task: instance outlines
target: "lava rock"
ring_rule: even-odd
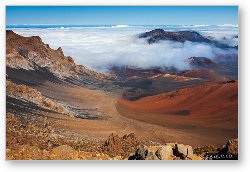
[[[146,160],[146,159],[148,155],[148,149],[147,151],[144,147],[140,146],[139,146],[136,151],[135,154],[129,157],[128,160]]]
[[[238,156],[238,139],[231,139],[233,140],[229,140],[226,145],[222,148],[220,149],[219,154],[222,154],[227,155],[225,154],[230,154],[234,156]]]

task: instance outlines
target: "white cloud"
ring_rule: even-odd
[[[52,48],[56,49],[61,46],[65,54],[74,58],[77,63],[102,72],[106,70],[109,66],[116,65],[127,65],[145,68],[153,66],[175,66],[176,68],[181,70],[190,68],[189,67],[185,60],[188,57],[195,56],[213,58],[218,54],[223,55],[234,53],[236,54],[238,50],[232,50],[228,51],[217,48],[207,44],[187,42],[183,43],[168,41],[161,41],[155,44],[147,44],[146,40],[137,38],[136,35],[150,30],[149,28],[135,27],[130,28],[128,27],[123,27],[119,28],[80,28],[34,29],[14,29],[15,32],[26,36],[37,35],[41,37],[45,43],[48,43]],[[211,31],[206,34],[212,36]],[[218,39],[218,37],[214,36]]]

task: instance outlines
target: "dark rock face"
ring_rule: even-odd
[[[219,154],[225,154],[223,155],[230,154],[234,156],[238,156],[238,139],[231,139],[233,140],[229,140],[225,146],[223,146],[219,152]]]
[[[198,32],[192,31],[179,31],[180,34],[185,37],[188,41],[197,42],[205,42],[209,43],[212,41],[204,37],[200,34]]]
[[[189,63],[193,68],[202,69],[210,69],[218,67],[218,66],[215,62],[208,58],[204,57],[189,57],[187,60]]]
[[[140,36],[139,34],[139,38],[147,38],[147,41],[149,44],[156,43],[161,40],[165,40],[181,42],[189,41],[194,42],[208,43],[220,48],[237,48],[235,47],[231,47],[228,45],[219,43],[219,42],[212,40],[209,39],[203,36],[199,33],[195,31],[181,31],[175,32],[165,31],[162,29],[156,29],[151,31],[143,33]]]
[[[134,155],[131,156],[127,159],[132,160],[146,160],[146,159],[148,155],[148,149],[147,151],[144,147],[140,146],[139,146],[136,151]]]
[[[221,81],[229,79],[232,80],[237,80],[238,74],[238,66],[237,57],[232,57],[228,56],[224,58],[217,57],[212,60],[206,57],[189,57],[187,60],[187,61],[190,66],[192,70],[196,70],[197,74],[199,73],[203,75],[201,78],[208,79],[210,79],[221,80]],[[184,77],[185,76],[189,77],[192,72],[190,71],[186,73],[186,72],[187,71],[183,72],[187,74],[187,75],[184,74]],[[195,77],[199,77],[198,75]]]
[[[156,68],[158,67],[153,68],[153,67],[149,69],[138,68],[126,66],[125,67],[121,67],[113,66],[114,67],[110,68],[110,73],[114,74],[119,77],[122,78],[129,79],[134,76],[137,76],[139,78],[145,78],[153,76],[158,74],[162,74],[164,72],[160,70],[162,69]]]
[[[238,139],[232,139],[227,142],[227,144],[222,146],[217,153],[206,153],[203,158],[203,159],[208,160],[238,160]]]
[[[193,31],[188,31],[170,32],[165,31],[162,29],[156,29],[149,32],[144,33],[139,36],[141,38],[149,38],[148,41],[149,44],[159,42],[157,41],[163,40],[167,40],[181,42],[189,41],[196,42],[205,42],[209,43],[212,42],[208,39],[204,37],[197,32]]]

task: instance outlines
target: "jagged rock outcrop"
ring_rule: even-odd
[[[231,139],[233,140],[229,140],[226,145],[225,145],[220,149],[219,154],[228,155],[230,154],[231,155],[235,157],[238,157],[238,139]]]
[[[109,75],[105,75],[100,73],[95,72],[81,65],[75,64],[73,58],[69,56],[65,56],[61,47],[55,50],[51,48],[48,44],[43,43],[41,38],[37,36],[25,37],[19,35],[10,30],[6,30],[6,58],[7,78],[16,82],[20,82],[25,84],[34,85],[32,84],[38,85],[42,82],[48,80],[52,82],[62,82],[80,86],[87,86],[92,88],[101,87],[105,87],[105,85],[107,89],[112,89],[112,87],[108,87],[106,83],[112,82],[115,78]]]
[[[24,37],[17,34],[10,30],[6,30],[6,66],[13,68],[20,68],[28,70],[36,70],[36,65],[40,67],[45,67],[49,69],[53,73],[60,78],[65,77],[72,76],[75,74],[74,67],[76,66],[72,58],[64,55],[61,46],[56,50],[51,49],[48,44],[43,43],[41,38],[37,36],[28,37]]]
[[[119,137],[119,136],[112,133],[105,142],[103,149],[108,155],[112,157],[119,156],[125,157],[129,156],[129,154],[135,151],[137,146],[138,146],[139,142],[137,138],[136,138],[134,133],[131,133],[127,135],[122,136],[124,137]]]

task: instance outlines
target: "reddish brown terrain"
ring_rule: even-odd
[[[230,139],[238,138],[238,123],[237,119],[238,97],[238,80],[229,81],[222,75],[212,71],[198,69],[176,73],[168,71],[162,71],[157,69],[113,68],[112,74],[101,74],[76,64],[72,58],[64,55],[62,49],[53,50],[48,45],[43,43],[40,37],[24,37],[7,30],[6,35],[6,82],[7,136],[6,150],[8,159],[111,159],[127,159],[131,153],[135,153],[134,158],[138,158],[135,149],[140,143],[144,145],[164,145],[168,143],[176,150],[176,142],[190,145],[194,147],[208,145],[220,146]],[[60,156],[64,149],[75,156],[66,157]],[[25,154],[31,150],[42,153],[38,155]],[[154,155],[160,148],[150,147],[146,149],[154,149]],[[171,155],[171,159],[180,158],[179,155]],[[124,137],[121,138],[111,133]],[[213,151],[218,151],[214,147]],[[21,152],[26,149],[26,153]],[[190,149],[187,145],[185,148]]]
[[[227,80],[227,78],[226,77],[215,72],[211,70],[203,69],[198,69],[194,70],[188,70],[181,73],[180,75],[186,77],[196,78],[200,78],[209,80],[213,80],[220,81]]]
[[[118,111],[123,115],[129,118],[149,123],[160,125],[169,128],[174,128],[177,130],[185,131],[191,133],[196,133],[202,137],[210,137],[210,141],[214,144],[219,140],[226,140],[231,137],[237,137],[238,117],[237,113],[238,109],[238,102],[237,98],[238,94],[238,81],[230,81],[232,82],[211,83],[194,87],[181,89],[179,90],[142,98],[135,101],[130,101],[123,99],[118,100],[117,107]]]

